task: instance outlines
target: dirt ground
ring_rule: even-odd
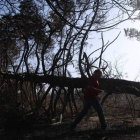
[[[60,123],[54,123],[50,125],[48,125],[44,123],[40,123],[36,124],[29,128],[15,129],[9,129],[11,130],[5,132],[1,130],[0,135],[0,140],[140,140],[140,118],[135,119],[135,120],[130,117],[121,118],[113,117],[107,117],[106,119],[108,127],[108,130],[102,131],[101,132],[100,127],[97,116],[93,117],[91,117],[87,120],[82,120],[75,130],[72,132],[68,129],[70,124],[73,120],[74,119],[65,120],[64,122]]]
[[[85,117],[78,125],[76,129],[72,132],[68,129],[71,123],[75,118],[75,116],[71,116],[70,118],[70,114],[66,114],[68,115],[64,117],[64,119],[62,123],[56,122],[55,118],[51,124],[49,124],[44,118],[39,122],[38,122],[31,126],[27,125],[29,127],[24,127],[12,128],[12,127],[6,130],[3,130],[0,125],[0,140],[140,140],[140,109],[139,111],[140,103],[140,99],[136,100],[138,101],[133,103],[132,105],[130,101],[126,100],[126,95],[122,96],[123,95],[112,95],[112,96],[108,98],[108,99],[104,105],[105,118],[107,123],[107,130],[103,131],[101,131],[99,122],[96,112],[95,114],[94,109],[91,109],[91,112],[94,112],[93,114],[88,113]],[[78,110],[82,110],[80,105]]]

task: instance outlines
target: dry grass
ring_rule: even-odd
[[[110,96],[109,96],[103,106],[106,120],[109,130],[103,132],[100,130],[100,126],[97,114],[95,113],[90,113],[91,111],[94,112],[93,108],[78,125],[76,129],[76,131],[72,132],[72,133],[68,131],[68,127],[69,127],[71,122],[75,119],[76,113],[76,112],[74,107],[72,103],[72,108],[74,113],[72,116],[70,111],[69,104],[66,108],[66,110],[64,116],[64,122],[60,123],[56,123],[55,119],[52,120],[53,124],[51,125],[47,125],[43,122],[41,123],[37,123],[30,128],[28,129],[12,130],[8,132],[6,132],[0,131],[0,138],[3,140],[56,140],[54,139],[61,140],[94,140],[92,139],[99,140],[103,140],[104,138],[108,138],[108,140],[136,140],[140,139],[140,108],[139,110],[140,104],[140,99],[128,94],[124,94],[118,95],[114,94]],[[77,97],[76,101],[78,110],[80,112],[83,106],[82,101],[80,101]],[[57,111],[61,110],[62,108],[62,104],[58,104],[57,107]],[[49,98],[47,98],[48,101],[43,103],[45,104],[49,103]],[[104,96],[100,96],[101,100]]]

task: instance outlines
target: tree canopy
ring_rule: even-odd
[[[87,79],[93,72],[97,68],[101,68],[103,71],[103,78],[100,80],[102,89],[106,90],[106,94],[102,101],[102,104],[111,93],[117,93],[126,92],[140,97],[140,88],[138,83],[121,80],[117,80],[122,76],[117,70],[117,75],[113,74],[112,69],[108,62],[102,58],[103,54],[112,43],[119,37],[120,33],[114,39],[107,42],[104,39],[104,33],[113,29],[126,20],[135,20],[139,14],[135,15],[135,14],[139,9],[139,0],[117,0],[62,0],[4,0],[6,1],[0,0],[0,70],[0,89],[0,95],[5,97],[4,102],[0,107],[4,110],[3,114],[7,112],[5,104],[11,108],[13,107],[12,111],[17,109],[16,103],[20,103],[25,110],[29,110],[24,114],[26,115],[31,112],[47,115],[47,117],[54,116],[60,109],[60,113],[64,114],[68,103],[71,113],[73,113],[72,104],[77,112],[76,101],[79,97],[82,101],[81,95]],[[87,40],[92,33],[93,43],[97,33],[101,35],[101,40],[102,46],[95,48],[92,46],[91,52],[87,53],[85,48],[90,48],[91,46]],[[72,74],[70,71],[70,66],[75,68],[75,73],[80,75],[80,78],[72,78]],[[99,56],[95,57],[95,52],[99,52]],[[126,35],[132,34],[130,30]],[[136,32],[138,36],[140,32]],[[5,96],[5,93],[10,96]],[[9,89],[6,86],[8,85]]]
[[[71,75],[69,71],[68,66],[72,65],[77,69],[82,77],[86,76],[91,74],[92,70],[99,67],[105,71],[108,65],[106,61],[102,59],[102,55],[111,43],[111,42],[104,43],[103,33],[102,35],[102,48],[98,48],[98,50],[93,49],[90,55],[87,56],[86,52],[84,52],[84,48],[89,46],[87,41],[89,34],[94,33],[102,33],[106,31],[110,30],[114,28],[119,24],[127,20],[136,18],[134,15],[139,6],[139,3],[132,3],[132,1],[123,1],[125,0],[118,1],[110,0],[112,1],[104,0],[90,0],[86,1],[80,0],[75,1],[73,0],[66,1],[52,0],[30,0],[32,1],[27,0],[17,1],[8,0],[4,1],[0,1],[2,10],[0,13],[0,31],[1,37],[0,41],[1,47],[1,61],[3,66],[5,70],[9,70],[8,65],[11,71],[15,73],[21,72],[34,73],[41,73],[45,74],[58,75],[69,76]],[[100,56],[96,59],[92,59],[95,51],[101,51]]]

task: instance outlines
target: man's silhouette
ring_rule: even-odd
[[[96,69],[98,70],[95,70],[93,75],[90,77],[89,78],[87,84],[85,88],[84,95],[84,105],[82,110],[78,115],[77,117],[71,125],[70,128],[70,130],[73,130],[82,119],[87,113],[91,106],[93,106],[96,111],[98,114],[99,119],[100,121],[101,127],[104,131],[106,129],[106,125],[104,115],[103,110],[99,102],[98,98],[98,94],[102,92],[103,91],[99,89],[99,84],[98,79],[101,78],[102,74],[101,70],[100,69]]]

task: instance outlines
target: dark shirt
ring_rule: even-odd
[[[87,84],[85,88],[84,95],[84,99],[86,100],[87,99],[91,99],[98,98],[98,93],[100,93],[96,90],[92,88],[93,87],[97,89],[99,89],[99,83],[97,79],[96,79],[94,75],[93,75],[88,79]],[[91,87],[87,87],[90,86],[91,86]]]

